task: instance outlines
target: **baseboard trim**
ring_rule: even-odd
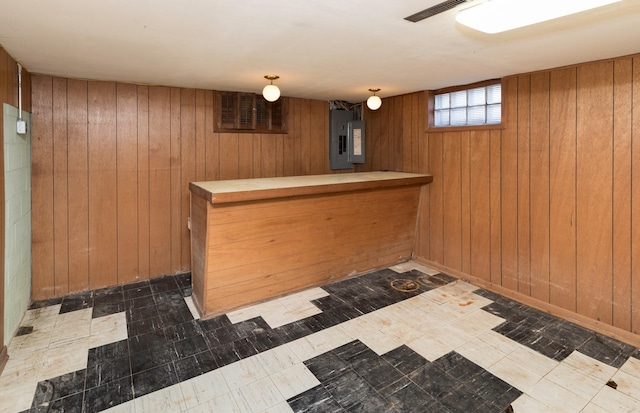
[[[413,260],[418,263],[444,272],[477,286],[496,293],[550,314],[574,323],[604,335],[621,341],[629,344],[635,347],[640,347],[640,335],[622,329],[590,318],[551,304],[511,290],[496,284],[442,265],[425,259],[420,257],[414,257]]]
[[[8,354],[8,350],[7,346],[3,346],[2,350],[0,352],[0,373],[1,375],[6,365],[9,358]]]

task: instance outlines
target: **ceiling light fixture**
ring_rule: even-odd
[[[577,13],[621,1],[622,0],[535,0],[488,0],[460,11],[455,18],[457,22],[476,30],[492,34],[506,31]]]
[[[382,102],[380,97],[375,94],[381,90],[378,88],[370,88],[369,91],[373,93],[367,100],[367,104],[368,108],[375,111],[381,107]]]
[[[266,75],[263,77],[270,81],[270,84],[265,86],[262,93],[265,99],[270,102],[275,102],[280,96],[280,89],[275,85],[273,85],[273,81],[280,77],[276,75]]]

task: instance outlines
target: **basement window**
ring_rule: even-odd
[[[498,80],[457,88],[449,88],[436,91],[430,93],[430,105],[433,109],[429,115],[429,127],[458,127],[488,125],[499,125],[502,121],[502,110],[501,106],[502,98],[501,84]]]
[[[286,127],[287,109],[287,100],[283,97],[274,102],[268,102],[260,95],[251,93],[231,92],[217,92],[216,113],[217,122],[215,132],[263,133],[287,133]]]

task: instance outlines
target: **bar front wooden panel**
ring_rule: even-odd
[[[407,260],[411,257],[415,240],[417,213],[421,189],[420,185],[406,186],[279,198],[245,202],[223,203],[209,202],[192,191],[191,201],[193,298],[201,313],[209,316],[287,293]]]
[[[409,172],[417,167],[404,155],[419,147],[418,170],[433,174],[433,182],[426,187],[419,219],[421,229],[415,255],[418,259],[481,282],[490,282],[517,296],[533,300],[545,308],[553,308],[593,320],[593,326],[612,326],[611,331],[640,332],[640,150],[640,54],[507,77],[503,79],[503,126],[489,131],[413,130],[406,121],[409,113],[427,114],[426,100],[414,98],[425,93],[405,95],[402,99],[384,99],[381,111],[364,111],[369,140],[367,150],[372,159],[358,170],[374,170],[384,163]],[[389,132],[396,124],[402,124],[402,141]],[[390,141],[403,147],[402,151],[387,151]],[[397,118],[399,104],[402,117]]]

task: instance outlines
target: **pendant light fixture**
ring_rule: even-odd
[[[381,98],[375,94],[381,90],[378,88],[370,88],[369,91],[373,93],[367,100],[367,105],[370,110],[374,110],[374,111],[380,108],[382,103]]]
[[[275,85],[273,85],[273,81],[280,77],[276,75],[266,75],[263,77],[270,81],[270,84],[265,86],[262,93],[265,99],[270,102],[275,102],[280,96],[280,89]]]

